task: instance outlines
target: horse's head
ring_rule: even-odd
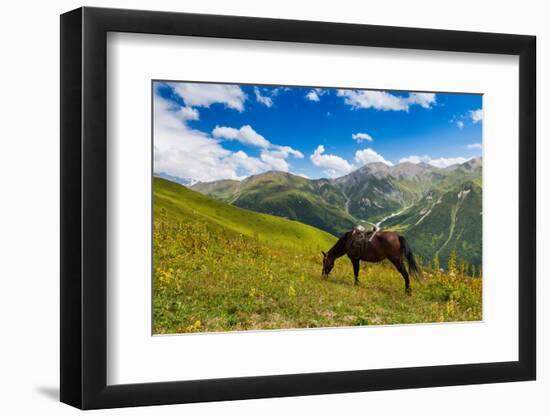
[[[324,252],[322,250],[323,260],[323,267],[321,276],[326,279],[334,266],[334,261],[335,261],[334,257],[328,255]]]

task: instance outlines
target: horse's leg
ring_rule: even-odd
[[[358,285],[359,283],[359,278],[358,278],[360,266],[360,262],[359,258],[354,258],[350,256],[349,257],[349,258],[353,266],[354,273],[354,277],[355,281],[354,280],[354,285]]]
[[[402,257],[393,257],[388,259],[390,260],[390,261],[401,274],[403,276],[405,283],[405,292],[407,295],[411,295],[412,291],[410,287],[410,281],[408,271],[407,271],[404,263]]]

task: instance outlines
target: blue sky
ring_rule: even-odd
[[[239,179],[270,170],[286,171],[311,178],[339,177],[370,162],[381,162],[394,165],[404,161],[429,163],[435,166],[443,167],[481,155],[482,127],[482,96],[473,94],[427,93],[299,87],[284,87],[178,82],[154,82],[154,172],[185,181],[210,181],[222,179]]]

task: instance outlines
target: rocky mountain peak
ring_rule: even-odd
[[[482,156],[471,159],[463,164],[461,166],[466,169],[473,170],[480,169],[482,166]]]
[[[409,162],[403,162],[391,168],[391,173],[394,177],[404,179],[411,180],[420,175],[426,172],[426,170],[430,169],[421,164],[417,164]]]

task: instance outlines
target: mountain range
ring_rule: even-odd
[[[442,265],[446,265],[450,252],[455,249],[459,256],[470,264],[481,265],[482,211],[482,158],[478,157],[446,168],[439,168],[423,163],[417,164],[406,162],[391,166],[381,163],[370,163],[344,176],[333,179],[309,179],[284,172],[273,171],[251,176],[241,181],[227,180],[193,184],[191,189],[238,207],[299,221],[338,236],[360,223],[378,223],[381,227],[398,231],[407,237],[415,251],[423,258],[431,260],[437,255]]]

